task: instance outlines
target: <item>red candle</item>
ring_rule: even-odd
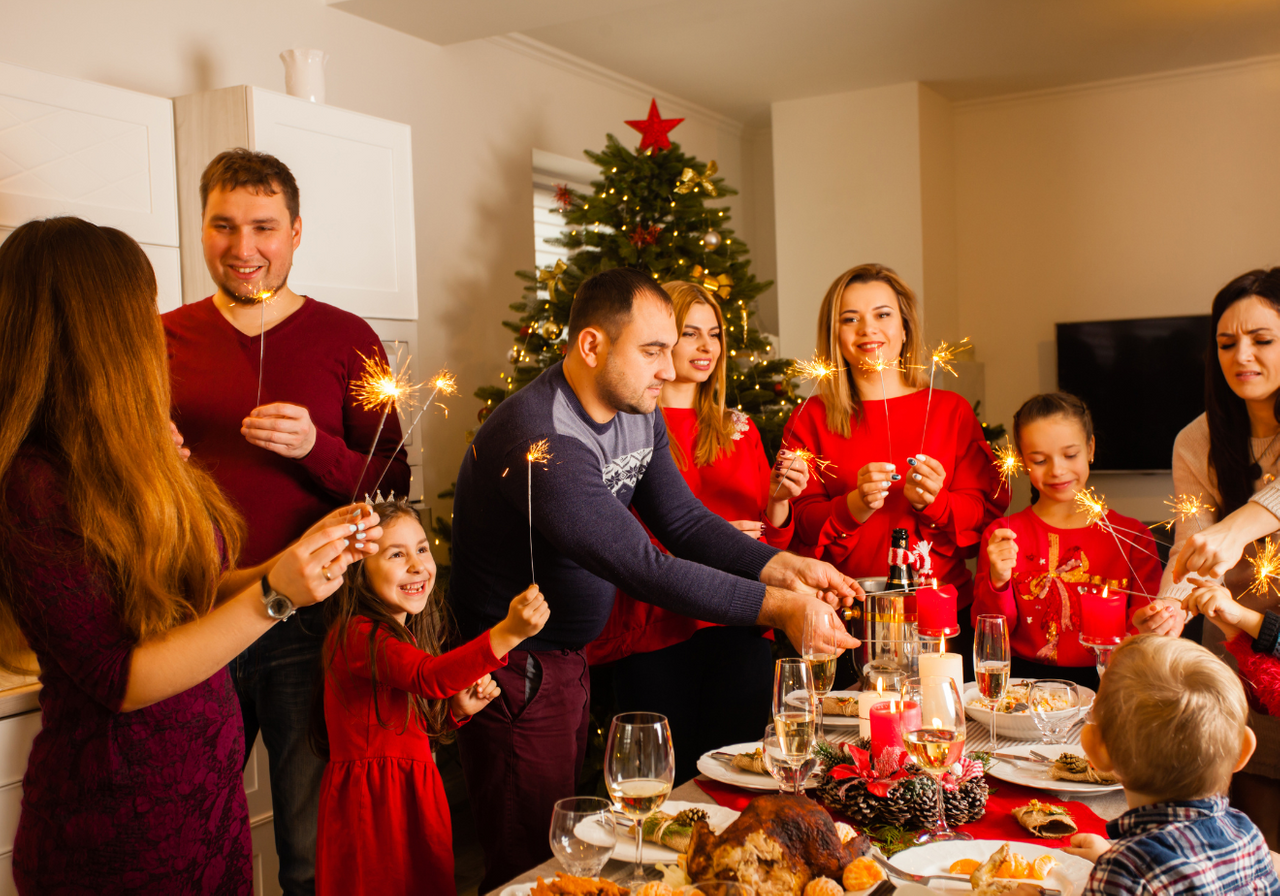
[[[920,634],[930,637],[956,636],[960,631],[957,618],[957,590],[952,586],[943,586],[942,588],[930,587],[917,589],[916,596],[918,618],[917,625]]]
[[[1125,636],[1127,601],[1124,595],[1109,597],[1105,586],[1101,594],[1083,592],[1079,594],[1081,613],[1081,643],[1092,646],[1110,646],[1119,644]]]
[[[886,748],[902,749],[904,732],[919,729],[922,724],[919,704],[910,701],[900,702],[890,700],[875,704],[870,711],[871,741],[872,758],[878,758]]]

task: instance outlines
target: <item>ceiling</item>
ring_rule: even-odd
[[[979,98],[1280,53],[1280,0],[677,0],[324,0],[334,7],[442,45],[516,32],[754,126],[768,125],[770,102],[920,80],[953,100]]]

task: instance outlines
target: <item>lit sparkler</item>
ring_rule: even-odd
[[[1018,451],[1007,440],[1005,444],[994,449],[995,465],[1005,488],[1011,489],[1011,481],[1018,476],[1024,468]]]
[[[951,344],[944,341],[939,343],[938,347],[932,352],[928,393],[922,433],[920,453],[923,454],[927,429],[927,423],[931,407],[932,393],[936,371],[940,368],[955,376],[956,372],[952,364],[957,354],[973,347],[969,342],[968,337],[964,337],[959,343]],[[912,458],[907,461],[914,467],[916,459]]]
[[[1078,489],[1074,497],[1076,509],[1086,515],[1086,526],[1097,525],[1112,536],[1132,575],[1132,580],[1138,588],[1143,588],[1142,582],[1123,547],[1122,542],[1153,557],[1159,562],[1158,555],[1129,538],[1120,534],[1108,518],[1109,509],[1103,496],[1095,492],[1092,488]],[[1143,591],[1144,595],[1150,597]]]
[[[1198,531],[1202,529],[1199,520],[1200,513],[1213,513],[1215,508],[1203,502],[1199,496],[1179,495],[1164,502],[1173,512],[1174,516],[1158,524],[1172,530],[1176,523],[1191,520],[1195,522]]]
[[[531,444],[526,454],[528,470],[528,510],[531,583],[536,582],[536,574],[534,564],[532,513],[532,469],[534,464],[541,464],[546,469],[547,463],[553,455],[550,449],[549,440],[543,439]]]
[[[892,441],[887,393],[884,375],[885,370],[901,371],[902,369],[897,358],[886,361],[878,349],[875,361],[865,360],[860,361],[860,368],[864,371],[870,373],[878,373],[881,382],[886,428],[886,435],[889,458],[891,463],[894,455]]]
[[[793,431],[795,422],[799,419],[807,402],[814,394],[819,383],[834,376],[838,372],[838,368],[815,356],[812,360],[795,360],[787,372],[787,378],[808,381],[812,383],[808,394],[801,402],[795,413],[791,417]],[[799,452],[796,452],[774,491],[770,497],[775,498],[783,482],[799,458]],[[782,440],[782,447],[786,446],[787,433],[784,425],[784,432]]]
[[[1280,542],[1275,542],[1269,536],[1264,543],[1264,547],[1252,557],[1247,558],[1254,571],[1254,579],[1248,591],[1256,591],[1260,596],[1268,593],[1271,587],[1271,582],[1280,580]]]
[[[276,295],[278,289],[264,289],[245,296],[243,298],[258,304],[260,308],[260,332],[259,336],[260,348],[259,373],[255,409],[261,405],[261,398],[265,352],[265,312],[266,306]]]
[[[829,469],[835,466],[833,463],[822,458],[807,449],[802,447],[795,450],[793,460],[803,461],[808,467],[811,473],[819,478],[827,474]]]
[[[442,369],[430,383],[433,387],[432,393],[422,405],[389,458],[375,486],[375,491],[385,476],[399,451],[406,443],[427,408],[434,403],[443,408],[447,417],[448,410],[446,406],[434,401],[437,395],[453,396],[457,394],[456,378],[446,370]]]
[[[393,407],[406,409],[413,406],[421,384],[412,384],[409,374],[409,358],[405,359],[397,368],[393,368],[376,353],[371,358],[357,352],[364,362],[363,374],[351,384],[351,393],[357,405],[364,410],[374,410],[381,405],[382,411],[374,437],[351,499],[353,503],[360,492],[360,485],[371,461],[388,414]]]

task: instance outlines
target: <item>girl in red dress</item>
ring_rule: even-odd
[[[474,640],[447,653],[440,653],[443,624],[439,602],[430,600],[437,571],[418,514],[404,501],[375,504],[383,525],[377,553],[350,570],[345,587],[325,605],[330,629],[325,651],[324,715],[329,761],[323,776],[320,797],[316,887],[318,894],[455,894],[450,815],[443,784],[431,755],[431,739],[458,725],[493,700],[500,691],[488,673],[506,663],[505,654],[542,629],[550,615],[545,600],[534,584],[512,600],[507,618]]]
[[[677,754],[677,780],[695,775],[697,758],[705,751],[729,743],[757,739],[769,717],[773,673],[771,645],[760,629],[723,627],[663,609],[620,592],[603,633],[586,648],[591,665],[619,661],[612,671],[618,710],[658,711],[666,716],[682,748]],[[713,296],[698,284],[671,281],[662,287],[671,296],[679,337],[671,353],[676,379],[663,386],[660,402],[674,460],[696,498],[748,535],[785,550],[793,534],[790,502],[808,482],[809,468],[784,450],[772,470],[756,427],[745,413],[725,406],[727,356],[722,313]],[[705,692],[718,693],[716,700],[706,701]],[[699,681],[695,690],[681,683]]]
[[[1002,486],[980,425],[967,401],[953,392],[928,387],[928,362],[914,294],[895,272],[881,265],[867,264],[847,270],[830,285],[818,314],[818,355],[838,368],[835,375],[819,382],[815,394],[791,416],[783,445],[805,448],[832,464],[831,476],[813,477],[795,504],[796,540],[814,555],[856,578],[886,575],[892,530],[904,527],[920,575],[957,588],[960,608],[971,603],[971,577],[964,560],[975,553],[982,530],[1008,506],[1009,494]],[[953,649],[967,657],[972,631],[962,613],[962,635]]]
[[[1131,622],[1134,612],[1159,593],[1161,570],[1153,537],[1139,521],[1108,510],[1106,521],[1116,534],[1089,522],[1087,513],[1076,505],[1075,496],[1087,485],[1095,444],[1090,413],[1082,400],[1062,392],[1033,396],[1014,416],[1014,439],[1039,499],[1030,507],[991,524],[983,536],[984,548],[979,558],[973,614],[1003,614],[1009,631],[1013,677],[1069,679],[1096,688],[1098,683],[1094,654],[1079,642],[1082,591],[1097,592],[1105,586],[1115,591],[1129,591],[1127,615]]]

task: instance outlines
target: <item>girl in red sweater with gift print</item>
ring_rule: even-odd
[[[619,710],[655,711],[666,715],[683,749],[677,754],[678,780],[696,775],[696,759],[704,752],[727,743],[757,739],[768,719],[772,684],[771,645],[758,628],[727,628],[672,612],[620,592],[604,632],[586,650],[592,665],[619,661],[612,671]],[[675,381],[664,384],[660,401],[674,459],[695,497],[749,536],[786,549],[793,533],[790,503],[810,479],[808,466],[784,450],[772,469],[756,427],[745,413],[725,406],[727,356],[722,313],[714,297],[699,284],[672,281],[661,287],[671,296],[679,337],[672,353]],[[709,702],[699,697],[706,687],[727,697]],[[689,680],[699,681],[697,690],[686,687]]]
[[[431,600],[436,571],[426,535],[415,510],[404,500],[374,504],[383,521],[377,554],[350,568],[343,588],[324,605],[330,628],[324,654],[323,727],[329,760],[321,783],[316,882],[317,894],[455,894],[450,815],[443,784],[432,757],[431,741],[486,706],[501,693],[488,673],[506,663],[506,654],[542,629],[550,614],[545,600],[534,584],[512,600],[507,618],[472,641],[442,654],[443,627],[441,602]]]
[[[814,397],[792,413],[783,446],[805,448],[832,464],[831,476],[813,477],[795,505],[797,543],[851,576],[885,576],[892,529],[905,527],[920,575],[957,588],[960,608],[971,602],[971,577],[964,560],[975,553],[982,529],[1007,507],[1009,495],[1002,487],[980,425],[967,401],[951,391],[928,388],[927,357],[914,294],[893,270],[871,263],[845,271],[830,285],[820,309],[817,334],[818,354],[838,368],[835,375],[819,382]],[[972,631],[965,619],[956,651],[968,657]]]
[[[983,536],[983,550],[979,557],[973,614],[1002,614],[1008,623],[1014,677],[1068,679],[1096,688],[1095,654],[1079,643],[1081,609],[1080,594],[1108,588],[1112,594],[1128,592],[1127,619],[1159,592],[1161,570],[1153,537],[1141,522],[1109,510],[1105,521],[1114,534],[1099,524],[1090,524],[1087,512],[1076,505],[1076,495],[1087,486],[1095,444],[1090,412],[1081,400],[1064,392],[1033,396],[1014,416],[1014,439],[1038,499],[1032,506],[991,524]]]

